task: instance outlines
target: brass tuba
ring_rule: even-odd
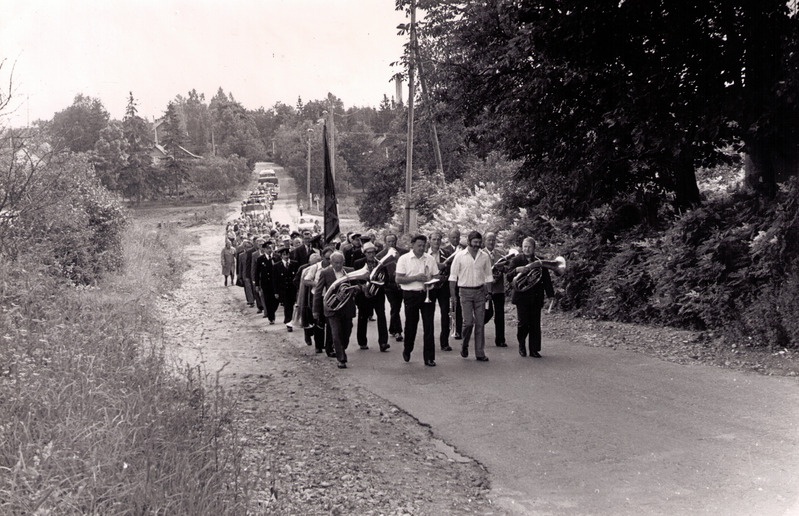
[[[385,284],[387,277],[387,266],[397,260],[399,255],[398,251],[394,248],[390,248],[385,255],[370,272],[365,293],[366,297],[371,298],[378,294],[380,288]]]
[[[524,292],[529,290],[535,286],[540,282],[542,273],[542,268],[546,268],[551,270],[558,276],[562,275],[566,269],[566,261],[561,255],[552,260],[545,260],[537,259],[526,266],[524,271],[516,275],[512,282],[513,288],[518,292]]]
[[[360,285],[354,285],[353,282],[360,281],[366,281],[369,277],[369,271],[367,265],[362,268],[348,274],[332,283],[323,296],[323,303],[326,309],[332,311],[336,311],[342,308],[361,287]]]

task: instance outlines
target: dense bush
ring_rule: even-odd
[[[771,347],[799,347],[799,325],[796,320],[799,302],[799,182],[793,181],[784,187],[773,202],[740,192],[715,196],[701,206],[673,219],[671,226],[664,230],[649,226],[644,219],[633,227],[608,229],[608,224],[618,217],[618,210],[608,210],[585,225],[558,223],[558,230],[568,235],[561,247],[567,254],[570,269],[561,281],[561,307],[590,316],[614,320],[660,324],[695,329],[721,329],[730,340]]]
[[[121,241],[125,218],[120,206],[99,183],[91,166],[83,156],[65,153],[37,163],[24,192],[11,207],[17,215],[5,230],[1,252],[11,259],[44,264],[50,274],[67,279],[77,284],[88,284],[96,281],[106,272],[118,268],[121,263]]]

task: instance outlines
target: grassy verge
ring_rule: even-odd
[[[24,264],[0,262],[0,514],[219,514],[243,512],[247,485],[240,464],[241,453],[235,428],[231,423],[235,404],[197,368],[175,373],[165,355],[153,300],[180,279],[180,237],[167,228],[151,232],[134,223],[125,233],[125,269],[96,287],[78,288],[60,283],[37,270],[33,259]]]

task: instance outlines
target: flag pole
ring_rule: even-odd
[[[416,228],[413,220],[411,202],[412,180],[413,143],[414,105],[414,56],[413,47],[415,43],[415,0],[411,0],[410,5],[410,31],[411,51],[409,54],[409,87],[408,110],[408,123],[406,153],[406,178],[404,232],[409,233],[415,232]]]

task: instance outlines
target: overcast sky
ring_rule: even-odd
[[[403,13],[394,10],[395,0],[37,0],[11,1],[0,0],[4,4],[0,21],[0,59],[7,58],[0,75],[3,88],[7,87],[8,73],[14,64],[14,96],[16,108],[13,125],[24,125],[27,119],[51,119],[54,113],[70,106],[77,92],[100,99],[113,118],[122,118],[129,90],[138,101],[139,114],[150,119],[162,116],[169,100],[194,88],[209,101],[220,86],[248,108],[269,107],[280,101],[294,106],[299,95],[304,101],[322,99],[330,92],[342,99],[345,106],[377,106],[385,94],[393,98],[395,90],[390,77],[400,69],[389,66],[400,57],[404,40],[397,35],[396,25],[407,21]]]

